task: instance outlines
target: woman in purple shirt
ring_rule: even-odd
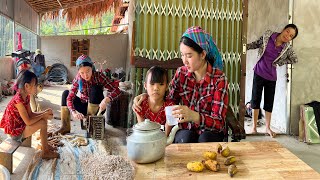
[[[254,74],[252,91],[252,95],[251,106],[253,110],[253,126],[252,133],[257,133],[257,123],[259,112],[262,94],[264,88],[264,106],[266,122],[266,131],[271,137],[275,137],[276,134],[271,130],[270,125],[274,99],[277,76],[276,69],[277,65],[281,66],[285,64],[292,64],[297,62],[297,57],[290,44],[290,41],[295,38],[298,34],[298,28],[293,24],[287,24],[281,33],[275,32],[268,30],[258,40],[251,43],[247,45],[247,49],[255,49],[259,48],[258,55],[259,60],[254,68]]]

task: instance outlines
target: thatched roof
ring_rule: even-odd
[[[122,0],[44,0],[40,1],[32,0],[26,0],[33,9],[41,15],[41,17],[46,18],[54,19],[59,18],[60,11],[62,11],[62,15],[66,17],[67,23],[70,27],[82,23],[82,21],[89,17],[94,17],[92,18],[99,19],[106,12],[111,10],[113,8],[116,15],[118,10],[119,11],[118,7],[122,5]]]

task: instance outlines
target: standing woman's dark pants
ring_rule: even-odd
[[[103,92],[103,88],[102,86],[94,85],[96,86],[92,86],[90,90],[89,103],[96,104],[100,104],[100,103],[104,98]],[[82,102],[80,98],[76,96],[75,97],[73,101],[73,104],[76,110],[84,115],[87,115],[87,110],[88,102]],[[62,106],[67,106],[67,98],[69,94],[69,90],[65,90],[62,95],[61,107]]]
[[[274,98],[275,95],[276,81],[273,81],[267,80],[263,78],[255,73],[254,74],[252,92],[252,96],[251,105],[252,109],[260,109],[260,105],[262,96],[263,88],[264,90],[264,105],[263,109],[268,112],[272,112],[273,108]]]
[[[183,129],[182,130],[178,130],[175,136],[174,143],[198,143],[205,142],[223,142],[224,137],[224,133],[223,132],[219,133],[215,133],[211,131],[205,131],[200,135],[195,132],[195,131]]]

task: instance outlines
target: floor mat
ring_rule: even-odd
[[[100,170],[104,168],[110,172],[107,179],[133,179],[134,171],[133,165],[127,159],[122,156],[118,155],[111,155],[112,151],[107,151],[111,148],[105,148],[106,145],[110,145],[110,141],[98,141],[89,139],[87,146],[79,146],[81,147],[74,146],[68,141],[62,138],[61,142],[63,142],[64,146],[58,149],[61,158],[52,160],[43,160],[41,157],[41,151],[37,151],[34,156],[28,167],[26,172],[23,178],[24,180],[35,179],[58,180],[71,180],[94,179],[98,179],[102,177],[99,172],[94,174],[90,173],[85,175],[84,172],[89,173],[88,169],[84,170],[84,168],[95,168],[100,165]],[[110,161],[115,163],[111,166],[117,167],[119,162],[126,165],[125,171],[129,171],[126,177],[119,177],[119,175],[124,173],[120,173],[121,168],[117,168],[111,169],[107,166],[102,165],[110,165]],[[96,163],[92,163],[88,164],[89,161],[95,162],[95,161],[89,158],[96,158],[99,157],[96,161]],[[100,164],[105,161],[107,163]]]
[[[96,142],[90,139],[88,145],[86,146],[75,147],[71,145],[72,144],[65,139],[61,140],[65,145],[58,150],[60,155],[60,159],[46,160],[41,159],[41,152],[40,150],[36,152],[33,159],[24,175],[23,179],[27,180],[28,179],[82,179],[82,177],[79,157],[85,153],[92,153],[97,152]]]

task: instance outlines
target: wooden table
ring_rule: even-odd
[[[228,145],[231,150],[231,155],[236,156],[237,160],[236,164],[239,170],[239,172],[232,178],[241,179],[320,179],[320,174],[313,169],[288,150],[275,141],[268,142],[229,142],[225,144],[221,143],[223,146]],[[135,164],[136,170],[136,174],[135,179],[139,180],[142,179],[195,179],[228,179],[230,178],[227,172],[227,167],[223,163],[225,158],[219,154],[217,158],[218,161],[221,165],[221,170],[218,172],[213,172],[206,169],[202,172],[197,173],[188,171],[185,165],[190,161],[202,161],[202,153],[207,150],[216,151],[216,143],[196,143],[194,144],[170,144],[166,149],[165,157],[156,162],[149,164]]]

